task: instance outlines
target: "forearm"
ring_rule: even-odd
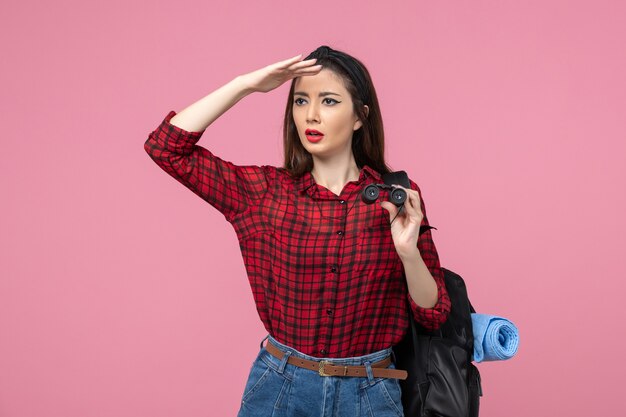
[[[419,254],[402,260],[408,287],[409,294],[416,304],[424,308],[430,308],[434,307],[438,300],[437,284],[424,261]]]
[[[241,99],[253,92],[245,83],[241,76],[238,76],[226,84],[215,90],[206,96],[177,113],[170,121],[171,124],[181,128],[190,132],[199,132],[204,130],[212,123]]]

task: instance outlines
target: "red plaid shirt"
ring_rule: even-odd
[[[339,196],[322,186],[317,185],[310,173],[294,178],[283,168],[266,165],[239,166],[219,158],[206,149],[196,144],[204,132],[190,132],[168,123],[177,112],[171,111],[149,136],[143,147],[158,166],[222,213],[235,229],[259,316],[267,331],[279,341],[309,355],[329,357],[350,357],[363,355],[395,345],[402,340],[409,327],[407,299],[417,321],[428,329],[437,329],[447,318],[451,305],[422,199],[423,222],[417,246],[438,287],[438,303],[432,308],[422,308],[415,303],[409,294],[402,263],[393,244],[388,212],[376,203],[369,205],[361,201],[361,191],[368,183],[383,183],[380,174],[366,165],[362,167],[358,181],[348,182]],[[416,184],[411,180],[411,188],[421,193]]]

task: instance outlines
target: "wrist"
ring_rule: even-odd
[[[239,90],[241,91],[241,95],[244,96],[248,95],[256,91],[249,83],[245,75],[238,75],[231,81],[236,84]]]
[[[417,248],[415,247],[410,250],[406,251],[399,252],[399,256],[401,260],[404,265],[416,263],[423,262],[423,260],[421,256],[421,254]]]

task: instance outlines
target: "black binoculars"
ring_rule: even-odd
[[[401,188],[394,187],[390,185],[384,184],[368,184],[363,190],[361,196],[362,201],[367,204],[371,204],[375,202],[378,198],[380,194],[380,189],[388,190],[388,200],[398,207],[403,205],[407,198],[407,194],[405,190]]]

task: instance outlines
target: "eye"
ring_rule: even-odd
[[[327,100],[329,101],[328,104],[333,105],[339,103],[341,103],[340,102],[331,98],[324,98],[323,102],[325,102]],[[301,105],[301,101],[305,101],[305,100],[299,97],[294,99],[294,104],[298,105],[299,106]]]

